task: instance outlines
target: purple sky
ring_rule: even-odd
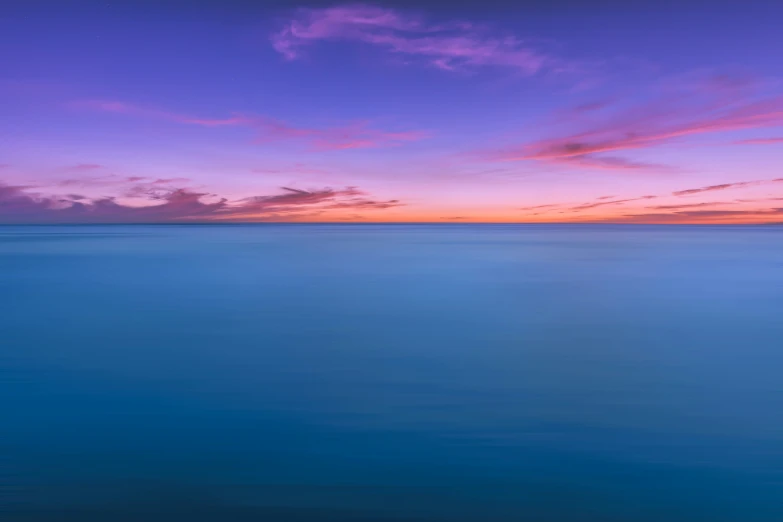
[[[700,3],[532,1],[505,8],[500,2],[402,2],[366,3],[211,1],[175,2],[53,2],[12,0],[0,18],[0,223],[51,222],[326,221],[745,223],[783,222],[783,58],[783,4],[771,2]]]

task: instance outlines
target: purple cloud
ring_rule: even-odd
[[[713,78],[695,85],[689,84],[680,86],[673,92],[663,92],[647,101],[617,100],[613,103],[600,103],[591,108],[589,118],[583,116],[584,111],[572,110],[569,124],[583,126],[583,130],[562,136],[532,142],[485,154],[490,159],[500,161],[520,161],[525,160],[569,165],[587,168],[633,169],[662,167],[604,155],[608,153],[648,148],[696,135],[783,125],[783,94],[762,96],[753,90],[748,82],[726,82]]]
[[[165,197],[162,204],[134,207],[120,204],[113,198],[102,198],[91,200],[81,195],[57,196],[43,196],[29,193],[24,187],[4,185],[0,185],[0,222],[34,223],[45,222],[141,222],[178,220],[184,218],[191,219],[212,214],[225,206],[226,200],[220,200],[214,203],[205,203],[201,199],[205,194],[191,192],[185,189],[172,190]]]
[[[535,74],[547,66],[555,67],[555,60],[530,47],[514,36],[498,36],[496,31],[490,31],[471,23],[455,22],[444,24],[433,24],[407,12],[383,7],[359,4],[321,8],[303,8],[296,11],[295,16],[271,37],[273,47],[287,59],[294,60],[301,56],[304,48],[321,41],[344,41],[359,42],[376,46],[398,55],[421,58],[425,62],[437,68],[451,71],[486,66],[502,67],[516,70],[526,74]]]
[[[186,183],[190,181],[188,178],[179,177],[173,178],[160,178],[156,179],[140,176],[121,176],[114,174],[108,174],[96,176],[85,176],[65,179],[57,182],[57,186],[62,187],[101,187],[120,186],[130,184],[135,184],[130,190],[140,191],[142,187],[155,188],[153,187],[174,183]],[[79,169],[83,171],[90,171],[95,169]]]
[[[338,190],[333,189],[305,190],[283,187],[281,194],[258,196],[232,201],[213,194],[198,192],[185,188],[161,188],[136,195],[146,197],[143,205],[126,205],[111,197],[92,199],[82,195],[70,194],[66,196],[42,195],[30,192],[30,187],[0,184],[0,223],[106,223],[216,221],[281,221],[297,219],[336,210],[380,210],[404,205],[398,200],[381,201],[372,199],[364,192],[353,186]]]
[[[131,187],[124,192],[123,196],[132,198],[147,197],[154,199],[158,199],[162,196],[166,195],[172,191],[171,185],[176,183],[179,184],[188,183],[192,180],[183,177],[171,178],[162,178],[154,179],[143,177],[134,176],[125,178],[123,181],[135,183]]]

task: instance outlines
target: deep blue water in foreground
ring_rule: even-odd
[[[0,471],[3,521],[422,521],[783,522],[783,227],[363,225],[0,226]]]

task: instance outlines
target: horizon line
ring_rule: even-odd
[[[76,222],[70,223],[56,222],[6,223],[0,222],[0,226],[104,226],[108,225],[117,226],[128,226],[151,225],[156,226],[171,225],[306,225],[444,225],[448,226],[455,225],[585,225],[638,226],[783,226],[783,222],[753,223],[633,223],[611,222],[508,222],[468,221],[453,222],[443,221],[423,221],[419,222],[403,221],[359,221],[355,222],[335,221],[312,222],[280,221],[271,222],[257,221],[205,221],[201,222]]]

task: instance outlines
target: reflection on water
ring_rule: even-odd
[[[4,520],[35,521],[351,521],[646,521],[780,522],[783,512],[783,228],[767,227],[369,225],[0,226],[0,354],[3,423],[0,450],[7,484],[1,491]]]

